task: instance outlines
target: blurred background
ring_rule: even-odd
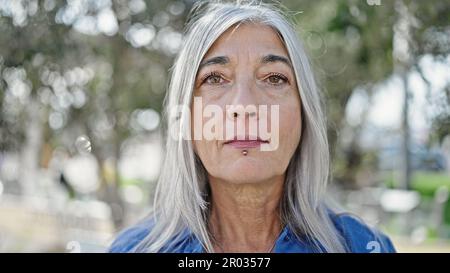
[[[0,252],[104,252],[118,231],[142,217],[150,210],[152,195],[161,165],[163,149],[161,107],[169,76],[169,69],[180,47],[185,19],[195,0],[38,0],[0,0]],[[333,169],[333,182],[330,187],[330,195],[347,210],[354,212],[389,235],[400,252],[450,252],[450,1],[365,0],[313,1],[288,0],[281,2],[295,19],[326,98]]]

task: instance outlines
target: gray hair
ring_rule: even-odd
[[[183,139],[182,134],[190,135],[190,115],[184,114],[174,118],[168,116],[171,108],[181,105],[191,107],[195,79],[201,60],[218,37],[234,25],[247,22],[254,22],[272,27],[280,36],[289,54],[294,70],[301,100],[302,120],[302,134],[300,143],[287,168],[284,190],[280,205],[281,219],[299,239],[311,241],[317,252],[347,252],[345,243],[330,219],[328,208],[324,204],[326,188],[329,178],[330,164],[325,116],[322,107],[320,94],[304,48],[293,26],[282,11],[270,5],[262,3],[237,1],[233,3],[206,3],[201,1],[194,6],[186,30],[183,45],[172,68],[172,75],[164,105],[168,129],[174,128],[180,132],[178,139],[167,137],[164,162],[154,197],[154,205],[151,215],[153,225],[149,234],[132,251],[161,252],[179,239],[186,229],[198,238],[206,252],[214,252],[208,226],[209,205],[210,195],[206,170],[194,152],[192,141]]]

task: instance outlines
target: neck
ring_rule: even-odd
[[[209,181],[212,195],[210,222],[209,220],[210,229],[214,238],[213,244],[216,252],[267,252],[271,250],[282,228],[279,213],[279,205],[282,194],[284,181],[284,175],[269,180],[256,183],[238,184],[210,177]]]

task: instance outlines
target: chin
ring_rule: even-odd
[[[264,178],[259,176],[242,176],[238,177],[235,177],[229,178],[230,183],[238,185],[241,184],[254,184],[263,183],[261,182],[268,178]]]
[[[243,162],[239,160],[234,163],[232,168],[226,170],[226,180],[230,181],[233,183],[239,184],[252,183],[257,183],[268,179],[272,176],[266,173],[267,169],[267,164],[258,164],[254,162]]]

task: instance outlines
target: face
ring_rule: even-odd
[[[300,99],[293,69],[286,49],[276,32],[270,27],[258,24],[246,23],[236,27],[232,27],[218,38],[202,60],[196,78],[194,96],[196,102],[192,108],[200,108],[204,111],[209,107],[220,110],[222,115],[201,115],[200,119],[192,114],[193,134],[200,133],[213,118],[222,122],[222,129],[218,126],[211,130],[218,134],[213,138],[194,138],[193,143],[195,152],[200,158],[210,177],[234,183],[256,183],[269,180],[275,177],[284,175],[290,160],[299,143],[301,135],[301,113]],[[271,145],[271,149],[264,151],[262,145]],[[239,106],[246,107],[244,111],[235,111]],[[267,111],[262,110],[265,105]],[[267,125],[265,130],[263,124]]]

